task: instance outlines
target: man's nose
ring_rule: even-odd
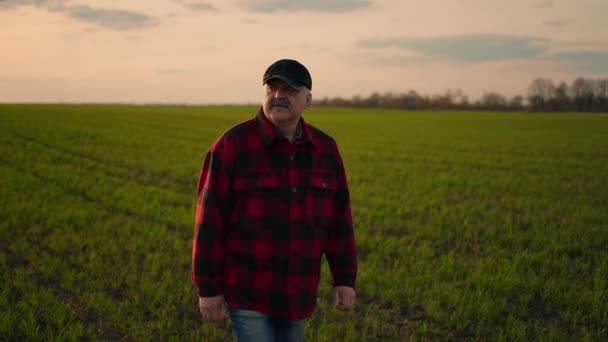
[[[283,98],[287,94],[287,90],[286,87],[278,87],[275,92],[275,98]]]

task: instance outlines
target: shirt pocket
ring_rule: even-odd
[[[335,174],[328,173],[326,174],[311,174],[307,175],[306,188],[306,195],[304,201],[304,219],[308,226],[321,234],[325,234],[334,214],[334,200],[338,186],[338,180]]]
[[[247,177],[236,179],[234,183],[234,197],[235,201],[232,214],[232,222],[237,234],[237,239],[250,241],[259,240],[272,240],[275,236],[274,232],[281,225],[280,212],[280,207],[281,199],[287,193],[286,187],[282,186],[282,178],[276,175],[262,174],[248,174]]]

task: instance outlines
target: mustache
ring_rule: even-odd
[[[272,101],[271,101],[270,105],[272,106],[270,107],[278,106],[289,107],[290,105],[289,101],[285,99],[276,99]]]

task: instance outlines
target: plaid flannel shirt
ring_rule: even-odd
[[[296,320],[310,316],[315,309],[322,257],[324,253],[332,274],[334,286],[355,286],[357,271],[356,251],[347,181],[342,161],[336,143],[331,137],[300,119],[299,138],[290,143],[265,116],[261,108],[256,117],[237,125],[222,135],[209,150],[204,160],[198,183],[198,198],[192,256],[192,279],[201,297],[224,295],[229,307],[258,311],[273,316]]]

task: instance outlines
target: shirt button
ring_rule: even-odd
[[[293,251],[292,254],[292,256],[295,256],[293,257],[297,256],[297,252],[295,251]]]
[[[323,188],[326,188],[326,182],[323,182],[322,185]]]
[[[290,155],[290,160],[293,161],[294,160],[294,156],[292,155]]]
[[[292,190],[293,193],[296,193],[297,192],[297,188],[295,187],[293,187]]]
[[[290,288],[294,289],[296,286],[296,285],[292,283],[291,285],[290,283]]]

